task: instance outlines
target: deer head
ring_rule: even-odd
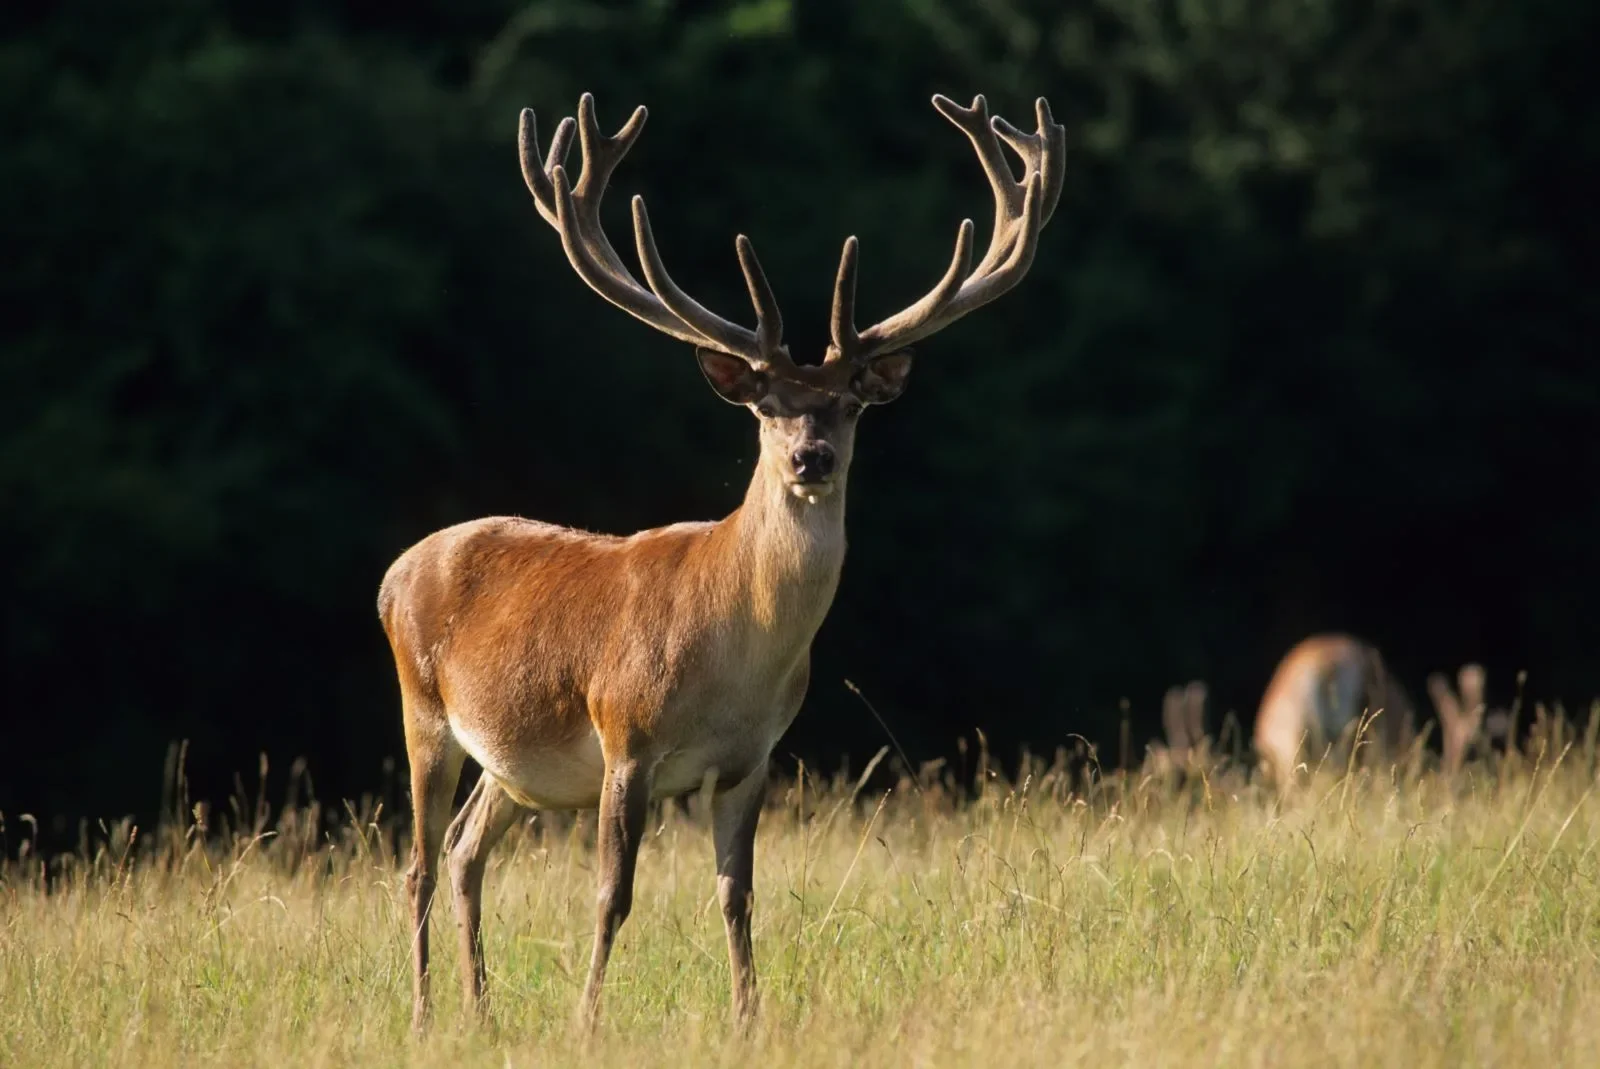
[[[858,253],[856,237],[846,239],[836,279],[830,324],[832,341],[818,364],[796,364],[783,341],[783,323],[776,298],[746,235],[736,237],[736,252],[755,311],[753,330],[717,315],[683,292],[664,267],[641,196],[632,198],[635,243],[645,282],[641,284],[625,266],[600,227],[599,206],[612,172],[642,131],[648,112],[641,105],[614,137],[600,134],[592,94],[580,99],[577,121],[563,118],[542,158],[533,111],[523,110],[519,137],[524,178],[542,216],[560,232],[563,248],[579,277],[606,300],[660,331],[694,346],[702,372],[720,398],[749,408],[761,422],[762,467],[795,497],[814,502],[842,484],[852,456],[856,420],[868,405],[890,403],[903,392],[913,362],[910,346],[1012,289],[1031,267],[1040,232],[1061,194],[1065,135],[1042,97],[1036,103],[1037,132],[1027,133],[990,114],[980,94],[967,109],[938,94],[932,104],[970,138],[990,183],[996,204],[990,246],[974,268],[972,262],[973,222],[960,223],[950,266],[937,284],[916,303],[861,331],[854,320]],[[564,167],[575,129],[581,146],[582,170],[573,185]],[[1022,159],[1025,174],[1018,182],[1001,148],[1002,141]]]

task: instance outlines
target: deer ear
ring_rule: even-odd
[[[750,366],[744,359],[714,350],[698,348],[694,351],[701,370],[716,393],[728,402],[741,405],[753,404],[765,397],[768,391],[768,379],[765,373]]]
[[[886,404],[898,398],[904,390],[912,365],[912,352],[907,349],[875,357],[853,377],[851,385],[853,391],[862,402],[868,404]]]

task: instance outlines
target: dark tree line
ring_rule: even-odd
[[[824,764],[882,740],[842,679],[859,683],[917,757],[938,755],[980,726],[1002,753],[1080,733],[1114,748],[1124,695],[1142,740],[1169,682],[1204,676],[1219,704],[1249,715],[1277,655],[1311,629],[1350,628],[1378,643],[1404,678],[1478,657],[1500,681],[1527,667],[1533,693],[1581,704],[1600,690],[1600,387],[1594,191],[1600,189],[1596,6],[1586,0],[1138,0],[477,1],[409,4],[79,0],[0,13],[0,303],[0,489],[5,750],[0,809],[70,814],[150,811],[168,740],[187,736],[198,789],[223,790],[262,748],[281,761],[305,753],[325,795],[377,788],[384,758],[400,755],[395,685],[371,601],[385,565],[433,527],[496,511],[615,531],[723,514],[737,503],[756,448],[750,420],[709,395],[685,350],[607,307],[576,280],[522,187],[514,151],[518,109],[533,105],[549,128],[591,89],[609,126],[646,102],[650,125],[617,178],[613,225],[624,234],[626,193],[644,192],[673,274],[710,305],[744,315],[732,235],[750,233],[778,290],[796,355],[820,356],[839,242],[860,235],[864,318],[911,300],[942,271],[960,217],[987,222],[988,198],[968,146],[926,104],[931,93],[984,94],[1020,123],[1042,92],[1070,130],[1068,186],[1022,288],[924,345],[907,399],[866,419],[853,484],[845,585],[817,649],[812,696],[785,750]]]

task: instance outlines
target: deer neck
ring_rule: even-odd
[[[741,561],[737,570],[756,624],[764,630],[793,632],[793,638],[808,643],[827,613],[835,593],[845,550],[845,483],[842,475],[830,495],[811,501],[794,495],[780,474],[764,458],[758,464],[742,505],[730,519],[735,528]]]

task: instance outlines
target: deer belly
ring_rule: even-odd
[[[792,720],[799,702],[779,704],[752,714],[745,700],[721,704],[712,700],[696,706],[696,715],[669,721],[674,730],[660,733],[661,742],[670,744],[659,750],[651,794],[658,799],[678,796],[701,789],[709,775],[718,790],[731,788],[765,765],[774,746]]]
[[[562,744],[508,752],[491,746],[452,719],[453,734],[464,750],[496,780],[511,798],[525,807],[543,809],[585,809],[598,807],[604,779],[605,762],[598,733],[590,730]]]
[[[453,734],[466,752],[519,804],[534,809],[592,809],[598,806],[604,781],[605,763],[598,733],[591,731],[560,746],[543,746],[516,753],[498,751],[453,722]],[[656,800],[684,795],[700,789],[710,773],[718,790],[736,785],[767,760],[770,748],[752,739],[717,738],[672,749],[660,758],[653,775],[652,798]]]
[[[658,765],[653,779],[652,797],[658,800],[682,795],[699,790],[710,775],[717,790],[726,789],[739,783],[768,759],[766,748],[747,743],[739,744],[719,740],[700,746],[691,746],[669,752]]]

